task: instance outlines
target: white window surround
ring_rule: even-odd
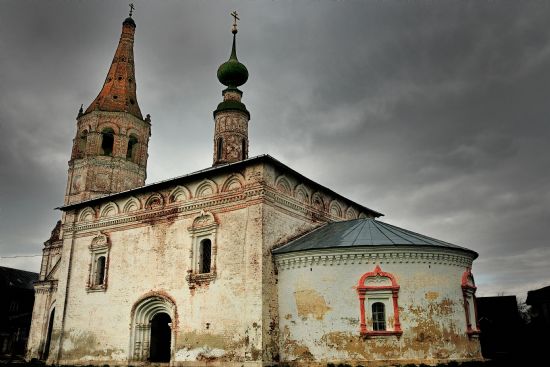
[[[111,243],[108,236],[103,233],[99,232],[93,239],[89,247],[91,256],[90,259],[88,280],[86,286],[86,291],[89,292],[106,291],[108,283],[109,256]],[[98,274],[100,271],[98,267],[99,260],[102,255],[105,259],[103,277],[101,284],[98,280]]]
[[[212,213],[202,211],[193,221],[192,226],[187,229],[191,235],[192,243],[189,257],[190,261],[188,272],[186,278],[190,288],[194,288],[199,285],[208,284],[216,278],[216,268],[217,246],[216,239],[218,223],[215,217]],[[201,263],[202,259],[201,244],[205,240],[210,240],[211,246],[211,251],[210,272],[201,272],[202,268]]]

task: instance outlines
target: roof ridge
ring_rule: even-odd
[[[449,245],[453,247],[462,247],[451,243],[437,239],[436,238],[421,234],[404,228],[398,227],[389,223],[381,222],[391,227],[396,228],[408,233],[408,234],[421,240],[423,240],[427,239],[434,242],[441,244]]]
[[[361,222],[354,224],[353,225],[349,230],[351,232],[358,226],[364,227],[365,223],[365,221],[362,221],[362,224]],[[352,240],[352,244],[354,244],[359,236],[362,230],[362,227],[358,232],[353,241]],[[334,222],[337,223],[343,223],[347,221],[343,221],[341,222]]]
[[[370,221],[373,222],[376,228],[380,231],[381,234],[388,239],[391,243],[395,245],[395,242],[393,241],[379,228],[377,223],[374,223],[374,222],[376,221]],[[378,222],[382,224],[385,222]]]

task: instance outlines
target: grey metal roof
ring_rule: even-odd
[[[38,280],[39,274],[37,273],[16,269],[0,266],[0,288],[3,289],[11,288],[28,289],[34,289],[33,282]]]
[[[272,251],[273,254],[280,254],[301,251],[324,249],[331,249],[361,247],[386,246],[413,246],[446,248],[465,251],[478,256],[477,252],[456,245],[420,234],[373,219],[368,218],[329,223]]]

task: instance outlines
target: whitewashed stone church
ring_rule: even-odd
[[[143,117],[136,97],[133,46],[136,25],[131,16],[124,20],[120,40],[101,92],[86,110],[79,111],[61,219],[44,247],[27,356],[62,365],[136,365],[156,363],[178,366],[326,366],[328,362],[358,365],[480,359],[472,265],[476,252],[378,221],[381,213],[348,199],[306,177],[268,155],[248,158],[248,123],[251,115],[241,101],[242,93],[238,88],[249,78],[247,68],[237,60],[235,48],[236,27],[234,23],[232,56],[218,69],[218,79],[224,84],[223,99],[214,112],[213,167],[145,186],[148,141],[151,131],[150,116]]]

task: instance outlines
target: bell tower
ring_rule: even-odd
[[[217,74],[218,80],[228,88],[222,91],[223,101],[217,107],[213,113],[215,122],[213,166],[240,161],[248,158],[248,148],[249,144],[248,135],[248,123],[250,119],[250,114],[245,105],[241,102],[242,92],[237,88],[246,83],[248,76],[248,71],[246,67],[238,61],[236,53],[236,39],[238,14],[233,11],[234,22],[232,27],[233,41],[231,54],[229,60],[221,65],[218,69]]]
[[[98,95],[84,112],[81,105],[77,118],[77,131],[73,143],[71,158],[69,162],[68,177],[65,198],[65,204],[77,202],[108,194],[135,188],[144,185],[146,177],[146,168],[148,156],[148,143],[151,131],[151,122],[149,114],[144,119],[137,101],[133,48],[136,25],[132,17],[132,7],[129,15],[122,24],[122,31],[116,51],[102,88]]]

